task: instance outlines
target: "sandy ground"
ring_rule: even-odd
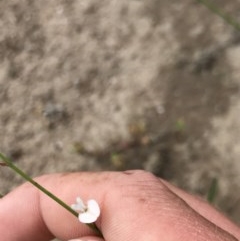
[[[145,1],[135,0],[69,0],[34,1],[1,0],[0,5],[0,143],[1,151],[13,158],[16,164],[33,176],[55,172],[89,170],[107,170],[146,169],[193,193],[206,197],[213,180],[218,180],[218,192],[216,196],[215,204],[235,221],[240,222],[240,189],[240,98],[239,94],[240,76],[240,34],[193,0],[178,1],[154,0]],[[3,195],[23,181],[7,168],[0,168],[0,189]],[[240,10],[240,5],[233,1],[218,1],[219,5],[235,17]]]

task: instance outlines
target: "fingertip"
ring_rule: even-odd
[[[67,241],[104,241],[104,239],[96,237],[90,236],[85,236],[87,237],[83,237],[69,240]]]

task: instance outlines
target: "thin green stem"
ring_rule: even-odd
[[[69,206],[64,202],[41,185],[35,181],[24,172],[15,165],[13,163],[10,159],[1,153],[0,154],[0,158],[9,167],[27,181],[29,182],[45,194],[55,201],[64,208],[72,214],[77,217],[78,217],[78,213]],[[103,236],[101,232],[98,228],[95,223],[90,223],[92,224],[87,224],[90,228],[94,230],[100,237],[104,237]]]
[[[78,217],[78,213],[75,211],[65,203],[57,197],[42,186],[31,178],[25,173],[15,165],[14,165],[12,161],[1,153],[0,152],[0,157],[7,165],[9,167],[17,173],[26,180],[36,187],[48,196],[54,200],[63,207],[75,216]]]
[[[239,23],[232,17],[220,9],[219,7],[207,0],[195,0],[206,7],[212,12],[217,15],[221,18],[227,23],[233,27],[237,30],[240,31],[240,23]]]
[[[217,195],[218,187],[218,180],[217,178],[213,178],[211,184],[207,195],[207,199],[209,203],[213,203]]]

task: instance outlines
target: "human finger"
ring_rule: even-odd
[[[70,205],[79,194],[84,201],[93,198],[99,202],[101,209],[101,215],[96,224],[102,232],[106,241],[128,241],[136,239],[140,241],[151,240],[159,240],[159,238],[164,241],[192,240],[201,241],[203,240],[228,241],[236,240],[233,236],[202,216],[189,206],[184,200],[180,198],[157,178],[151,174],[141,171],[127,171],[129,172],[83,173],[58,174],[41,177],[37,180],[49,190]],[[95,234],[85,226],[79,223],[77,219],[53,201],[30,186],[25,184],[3,199],[0,203],[0,217],[4,217],[4,221],[0,223],[0,232],[3,236],[3,240],[13,241],[48,240],[54,236],[62,240],[67,240],[79,237],[84,237]],[[11,221],[14,221],[15,226],[11,233],[8,229],[11,225]],[[21,226],[16,224],[21,222]]]
[[[232,234],[237,238],[240,240],[240,228],[222,213],[216,209],[211,205],[207,202],[201,198],[197,196],[194,196],[186,192],[166,181],[161,179],[162,182],[173,192],[181,198],[192,208],[201,215],[213,223]]]

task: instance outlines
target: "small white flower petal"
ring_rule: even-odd
[[[78,219],[79,217],[79,221],[83,223],[92,223],[96,221],[98,217],[95,215],[91,213],[87,212],[83,213],[80,213]]]
[[[73,210],[78,211],[78,207],[77,204],[72,204],[71,207]]]
[[[71,205],[71,208],[74,210],[79,212],[79,213],[78,217],[80,222],[85,223],[92,223],[96,221],[100,214],[100,208],[96,200],[92,199],[87,201],[87,206],[85,205],[80,197],[77,197],[76,199],[76,203]]]
[[[96,216],[96,218],[98,218],[100,214],[100,208],[96,200],[91,199],[91,200],[88,201],[87,206],[87,212],[92,214]]]
[[[76,211],[84,212],[86,209],[87,208],[84,204],[81,198],[79,197],[76,198],[76,203],[71,205],[71,208],[75,210]]]
[[[87,202],[87,209],[86,211],[79,214],[79,221],[83,223],[92,223],[96,221],[100,214],[100,208],[98,204],[95,200],[92,199]]]

